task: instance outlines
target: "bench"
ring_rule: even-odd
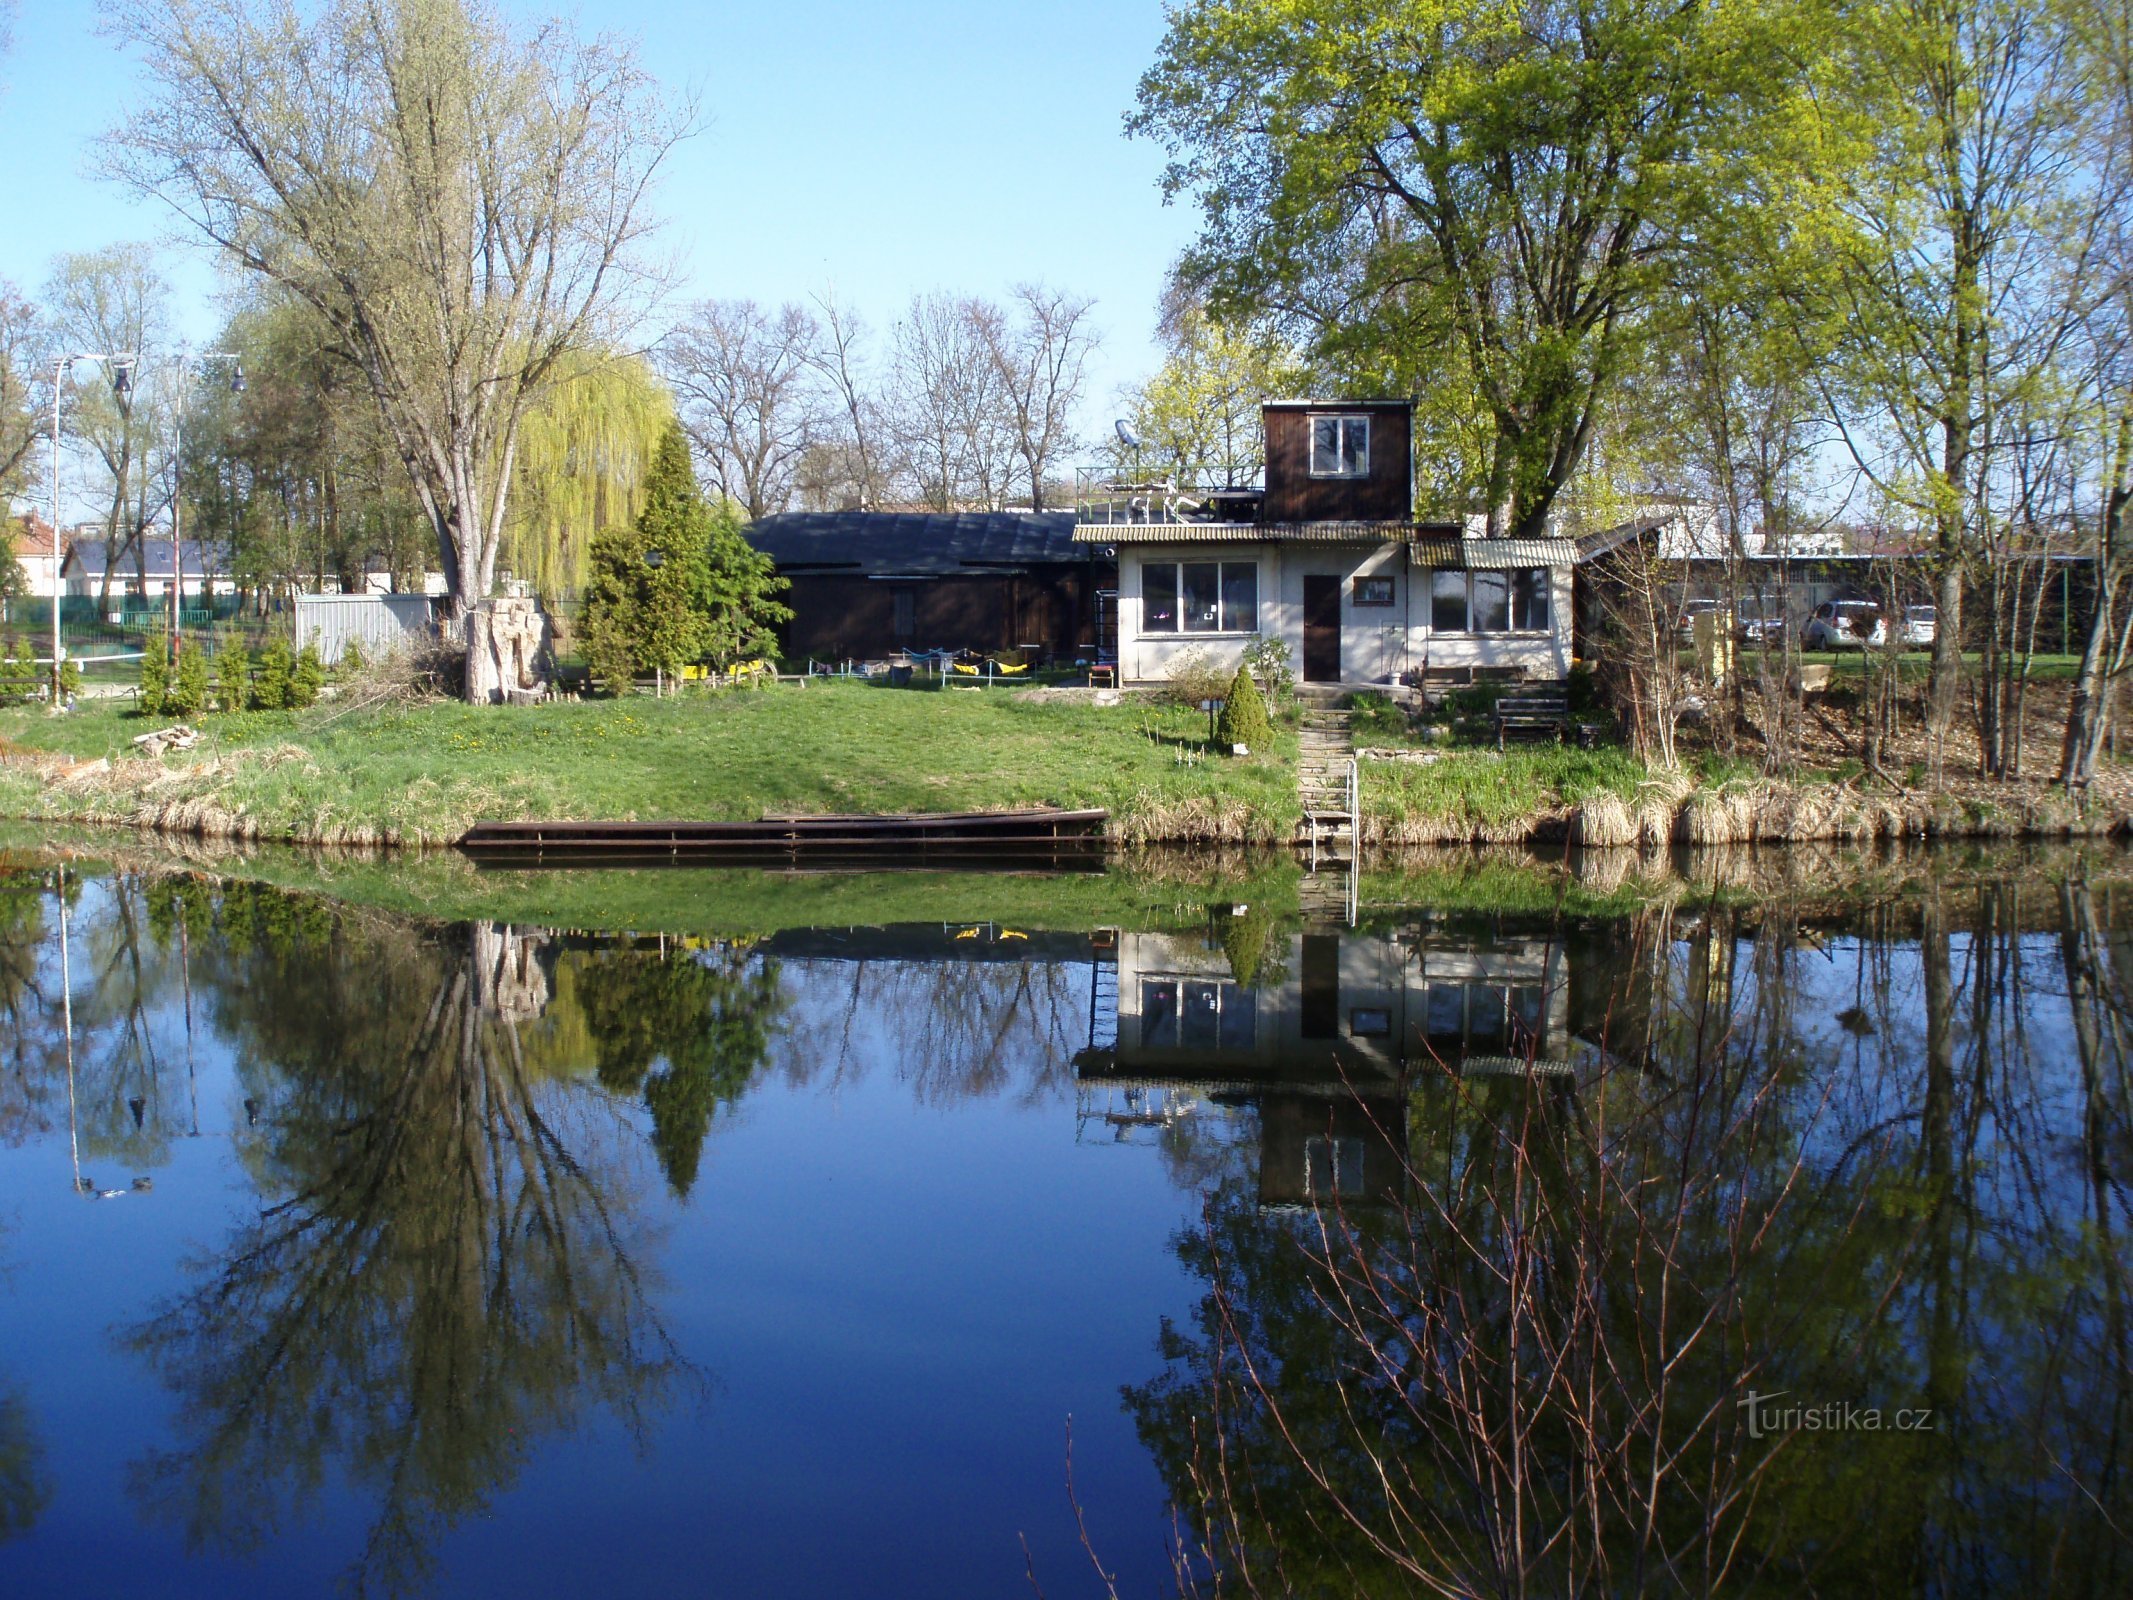
[[[1569,722],[1567,695],[1563,690],[1533,690],[1499,697],[1493,709],[1499,750],[1512,738],[1547,738],[1559,743]]]

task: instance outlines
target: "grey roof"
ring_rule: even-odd
[[[1482,570],[1569,566],[1581,558],[1577,542],[1561,538],[1468,538],[1452,535],[1417,538],[1412,547],[1412,558],[1418,567],[1451,570]]]
[[[943,575],[971,569],[994,570],[1060,562],[1087,563],[1094,553],[1074,543],[1075,519],[1073,513],[906,513],[850,511],[829,513],[787,513],[761,517],[746,530],[750,543],[771,557],[781,572],[836,572],[859,576]]]
[[[1333,543],[1370,544],[1406,541],[1416,533],[1418,525],[1408,522],[1342,521],[1328,520],[1311,522],[1183,522],[1161,523],[1083,523],[1073,536],[1081,544],[1298,543]]]
[[[169,578],[172,567],[172,545],[168,537],[158,537],[152,532],[139,542],[139,548],[124,548],[117,559],[118,576],[135,576],[144,570],[148,578]],[[91,578],[100,578],[106,570],[109,545],[105,540],[76,540],[68,545],[64,568]],[[188,576],[227,573],[228,554],[220,547],[189,539],[183,541],[183,572]]]

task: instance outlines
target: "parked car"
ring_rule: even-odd
[[[1766,609],[1757,609],[1752,606],[1744,607],[1738,623],[1738,635],[1741,643],[1752,646],[1777,645],[1783,638],[1786,628],[1786,622],[1782,609],[1773,603]]]
[[[1811,650],[1837,650],[1884,646],[1887,641],[1887,623],[1879,607],[1870,601],[1837,600],[1824,602],[1815,608],[1803,632],[1803,646]]]
[[[1703,616],[1716,616],[1724,611],[1723,603],[1715,599],[1701,598],[1687,600],[1677,618],[1677,632],[1684,643],[1691,642],[1694,637],[1696,622]]]
[[[1937,636],[1937,609],[1934,605],[1915,604],[1904,607],[1901,631],[1901,643],[1905,649],[1925,649],[1933,646]]]

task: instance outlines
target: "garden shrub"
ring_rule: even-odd
[[[315,704],[326,678],[326,670],[314,644],[306,644],[296,657],[292,671],[288,705],[291,709],[305,709]]]
[[[1229,693],[1230,673],[1211,658],[1203,647],[1194,646],[1181,651],[1171,659],[1168,681],[1168,698],[1174,703],[1189,709],[1197,709],[1203,701],[1223,699]]]
[[[164,697],[164,710],[171,715],[188,718],[196,717],[209,707],[211,692],[209,668],[204,648],[197,642],[189,643],[181,640],[177,647],[175,669]]]
[[[216,663],[216,698],[219,709],[225,712],[241,712],[247,708],[250,688],[250,652],[240,636],[232,634],[218,652]]]
[[[169,643],[164,635],[158,633],[150,636],[145,642],[141,660],[138,687],[138,707],[143,715],[154,717],[165,714],[169,695],[170,677]]]
[[[1295,684],[1291,648],[1285,640],[1275,636],[1259,636],[1244,650],[1243,663],[1260,685],[1267,700],[1274,704],[1284,703],[1293,693]]]
[[[1256,752],[1264,752],[1272,742],[1272,730],[1264,700],[1248,666],[1241,663],[1227,688],[1217,730],[1218,742],[1226,746],[1243,745]]]
[[[263,710],[281,710],[289,708],[295,685],[296,660],[291,645],[285,637],[277,635],[270,639],[262,651],[250,698],[253,706]]]

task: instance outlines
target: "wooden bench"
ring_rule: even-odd
[[[1547,738],[1560,743],[1568,724],[1569,716],[1566,692],[1557,690],[1535,690],[1501,696],[1495,704],[1494,714],[1499,750],[1503,749],[1509,738]]]

